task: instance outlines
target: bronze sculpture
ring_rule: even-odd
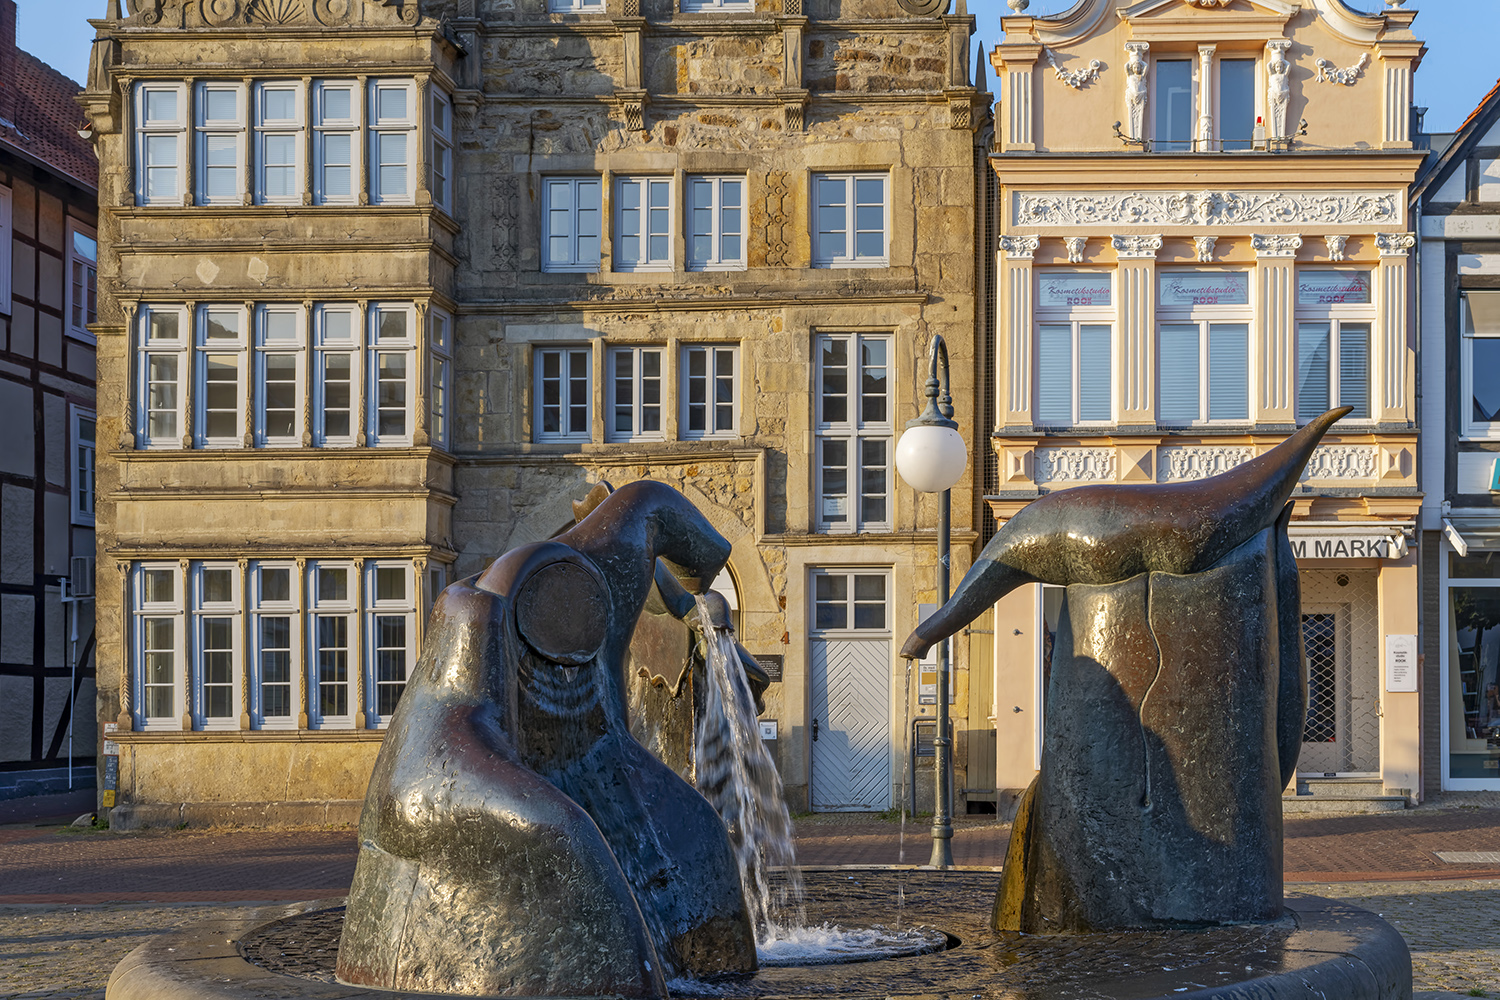
[[[1068,586],[1053,656],[1041,771],[1020,803],[992,921],[996,929],[1049,933],[1276,919],[1282,913],[1281,792],[1294,773],[1306,711],[1297,569],[1287,536],[1291,493],[1317,442],[1348,407],[1324,413],[1271,451],[1217,477],[1175,484],[1084,486],[1047,495],[1022,509],[997,532],[944,607],[916,628],[901,653],[918,658],[937,640],[956,632],[1012,589],[1035,581]]]
[[[708,802],[629,734],[624,667],[627,645],[664,563],[685,592],[703,592],[728,558],[729,545],[685,498],[665,485],[637,481],[608,496],[579,523],[553,539],[506,552],[477,578],[448,587],[435,607],[422,656],[398,708],[374,771],[360,826],[361,849],[340,949],[337,974],[347,983],[387,988],[475,994],[663,996],[673,975],[753,971],[754,941],[725,827]]]

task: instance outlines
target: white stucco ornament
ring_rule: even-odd
[[[1078,89],[1086,83],[1097,81],[1102,67],[1101,61],[1097,59],[1091,59],[1087,66],[1071,71],[1064,70],[1056,60],[1051,50],[1044,47],[1042,51],[1054,71],[1056,78],[1072,89]]]
[[[1315,76],[1315,81],[1347,86],[1352,86],[1363,74],[1364,69],[1369,65],[1370,59],[1368,53],[1362,53],[1358,61],[1352,66],[1342,69],[1337,68],[1331,61],[1320,57],[1314,61],[1318,71]]]
[[[1206,189],[1198,192],[1143,191],[1131,192],[1084,191],[1016,191],[1011,215],[1014,226],[1184,225],[1226,226],[1277,225],[1399,224],[1405,220],[1401,212],[1402,197],[1393,193],[1364,191],[1239,191]]]

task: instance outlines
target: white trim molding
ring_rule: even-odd
[[[1111,235],[1111,243],[1119,259],[1154,259],[1163,244],[1163,236],[1158,235]]]
[[[1396,192],[1342,191],[1314,191],[1310,192],[1201,190],[1197,192],[1181,191],[1137,192],[1020,191],[1014,194],[1012,225],[1038,227],[1119,225],[1140,226],[1194,225],[1205,226],[1385,224],[1402,224],[1404,196]]]
[[[1415,244],[1415,234],[1408,232],[1376,233],[1376,243],[1380,257],[1406,257],[1409,251]]]
[[[1020,236],[1002,235],[999,240],[1000,249],[1010,258],[1032,260],[1039,246],[1040,238],[1034,235]]]
[[[1294,257],[1303,244],[1302,236],[1295,234],[1278,234],[1268,235],[1254,234],[1250,240],[1258,258],[1287,257]]]

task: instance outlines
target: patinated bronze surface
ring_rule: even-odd
[[[629,734],[624,664],[636,623],[665,566],[680,593],[702,592],[725,564],[730,546],[679,493],[661,484],[642,482],[622,487],[557,538],[507,552],[477,578],[447,588],[434,610],[420,661],[399,705],[375,768],[360,825],[361,848],[337,967],[344,982],[388,988],[476,994],[666,996],[665,981],[675,975],[751,971],[756,966],[753,937],[725,827],[706,800]]]
[[[1048,495],[1024,508],[998,531],[945,606],[921,624],[904,645],[903,656],[920,657],[932,643],[961,629],[1011,589],[1034,581],[1068,586],[1053,651],[1040,774],[1022,801],[993,915],[995,929],[1048,933],[1270,920],[1281,914],[1281,791],[1294,773],[1306,711],[1297,569],[1287,535],[1290,496],[1312,450],[1347,407],[1324,414],[1269,452],[1221,476],[1180,484],[1082,487]]]

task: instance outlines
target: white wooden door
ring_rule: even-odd
[[[887,601],[888,578],[884,573],[820,572],[813,576],[815,632],[809,643],[812,724],[811,763],[811,806],[816,811],[881,811],[891,805],[890,682],[891,642]]]

